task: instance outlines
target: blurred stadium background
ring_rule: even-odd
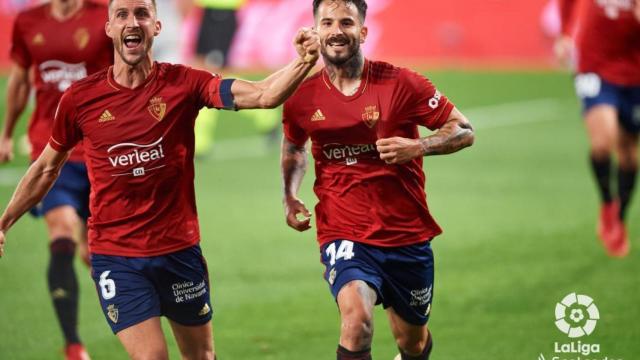
[[[576,292],[593,297],[602,315],[594,333],[581,342],[601,344],[601,353],[581,358],[640,359],[640,243],[639,208],[636,200],[629,215],[632,253],[622,261],[607,258],[594,234],[598,202],[587,164],[587,146],[569,71],[556,67],[551,54],[552,37],[559,27],[552,5],[545,0],[460,0],[444,2],[413,0],[368,0],[370,36],[365,56],[415,68],[430,77],[472,121],[476,128],[476,145],[456,155],[424,159],[430,208],[446,232],[434,241],[437,280],[431,325],[435,341],[434,359],[454,360],[551,358],[555,342],[565,343],[570,340],[555,327],[554,307],[567,293]],[[334,359],[340,319],[324,280],[313,230],[300,235],[285,226],[281,202],[278,146],[252,120],[256,113],[220,113],[213,149],[197,162],[197,195],[203,241],[212,280],[216,350],[222,360]],[[45,288],[46,234],[44,223],[26,215],[9,233],[6,257],[0,260],[0,359],[62,359],[62,341]],[[247,0],[239,13],[239,28],[233,42],[228,73],[259,77],[292,58],[291,39],[297,27],[311,23],[311,0]],[[93,359],[123,359],[127,357],[102,316],[91,279],[78,260],[81,289],[80,333]],[[13,14],[31,3],[27,0],[0,0],[0,74],[0,114],[4,112],[9,39]],[[160,56],[189,63],[193,49],[193,34],[198,12],[192,8],[174,30],[160,36],[179,35],[178,45]],[[4,207],[29,161],[23,152],[11,163],[0,167],[0,204]],[[378,308],[373,354],[375,359],[391,359],[397,353],[383,312]],[[317,202],[311,190],[313,174],[311,168],[300,194],[308,205]],[[167,5],[182,9],[185,5],[158,0],[161,21]],[[170,340],[171,358],[179,357],[175,343]],[[27,120],[25,114],[18,131],[23,135]]]

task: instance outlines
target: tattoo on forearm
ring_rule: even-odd
[[[285,140],[282,149],[281,167],[283,183],[283,189],[285,196],[287,195],[296,194],[300,186],[306,172],[307,164],[307,153],[306,148],[291,143]]]
[[[420,141],[423,151],[423,155],[437,155],[453,153],[473,144],[474,138],[473,128],[469,122],[463,121],[449,121],[435,134],[421,139]]]

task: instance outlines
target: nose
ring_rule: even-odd
[[[126,26],[130,28],[133,28],[138,27],[138,24],[136,16],[134,14],[130,14],[132,15],[128,16]]]

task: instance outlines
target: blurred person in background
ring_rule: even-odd
[[[199,24],[196,37],[195,52],[192,65],[197,68],[213,72],[220,72],[229,66],[229,53],[239,26],[238,13],[247,0],[195,0],[196,13],[199,18]],[[214,145],[214,139],[219,117],[218,112],[207,109],[202,109],[198,117],[195,130],[196,136],[196,155],[203,156],[210,154]],[[266,135],[267,144],[275,143],[278,127],[278,122],[280,111],[276,109],[260,109],[246,112],[240,115],[250,117],[259,132]]]
[[[640,3],[629,0],[615,1],[585,0],[580,8],[575,0],[559,0],[562,25],[562,32],[556,41],[555,50],[558,57],[566,63],[570,62],[575,43],[575,62],[576,66],[575,85],[577,95],[582,102],[583,115],[590,144],[590,161],[601,200],[601,206],[597,229],[597,234],[610,256],[622,257],[627,255],[630,247],[624,221],[635,185],[638,168],[638,142],[640,130],[640,24],[638,15]]]
[[[474,140],[473,128],[463,114],[426,78],[410,70],[382,62],[365,59],[361,49],[369,30],[364,24],[367,7],[365,0],[313,0],[313,10],[325,68],[305,81],[284,106],[283,121],[284,134],[281,153],[281,166],[284,188],[284,204],[287,224],[295,230],[305,231],[310,228],[310,213],[297,194],[305,173],[307,164],[306,144],[310,138],[316,177],[313,188],[319,200],[316,209],[317,234],[326,280],[337,303],[342,320],[337,360],[370,360],[373,331],[373,307],[383,303],[400,352],[396,360],[427,360],[434,345],[427,324],[430,315],[434,283],[434,259],[430,241],[442,232],[427,208],[422,157],[453,153],[471,145]],[[437,131],[432,135],[420,139],[418,125]]]
[[[35,89],[36,104],[29,123],[28,136],[31,147],[31,161],[35,161],[45,148],[50,136],[57,105],[63,93],[72,83],[106,67],[113,62],[113,49],[110,39],[106,36],[103,23],[95,20],[105,18],[107,14],[107,6],[86,0],[55,0],[23,11],[17,15],[13,28],[10,53],[12,65],[7,86],[7,96],[3,130],[0,136],[0,163],[9,162],[13,157],[13,135],[16,124],[27,104],[31,88]],[[35,216],[44,216],[48,228],[50,257],[47,273],[48,286],[58,322],[65,338],[65,353],[67,359],[89,359],[78,334],[78,284],[73,262],[77,246],[87,262],[86,221],[89,215],[89,185],[82,147],[78,146],[71,153],[70,158],[50,192],[32,212]]]

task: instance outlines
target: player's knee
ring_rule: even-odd
[[[427,339],[416,338],[409,336],[402,335],[396,338],[397,345],[404,353],[415,355],[423,353],[424,350],[428,343]]]
[[[370,343],[373,335],[373,323],[372,314],[365,309],[354,307],[348,307],[342,311],[342,335],[353,343],[357,345],[365,346]]]
[[[73,238],[77,228],[80,224],[77,216],[47,216],[47,222],[49,233],[51,239],[62,238]]]
[[[129,355],[132,360],[169,360],[167,352],[163,349],[143,349],[143,350],[133,353],[130,352]]]
[[[608,160],[611,156],[612,150],[612,145],[604,141],[592,141],[591,148],[590,152],[591,158],[596,159],[594,160],[604,161]]]
[[[203,346],[201,347],[192,349],[188,349],[188,353],[182,352],[181,355],[183,360],[215,360],[216,357],[212,348],[208,346]]]
[[[638,157],[636,151],[620,151],[618,154],[618,160],[620,168],[629,171],[638,169]]]

